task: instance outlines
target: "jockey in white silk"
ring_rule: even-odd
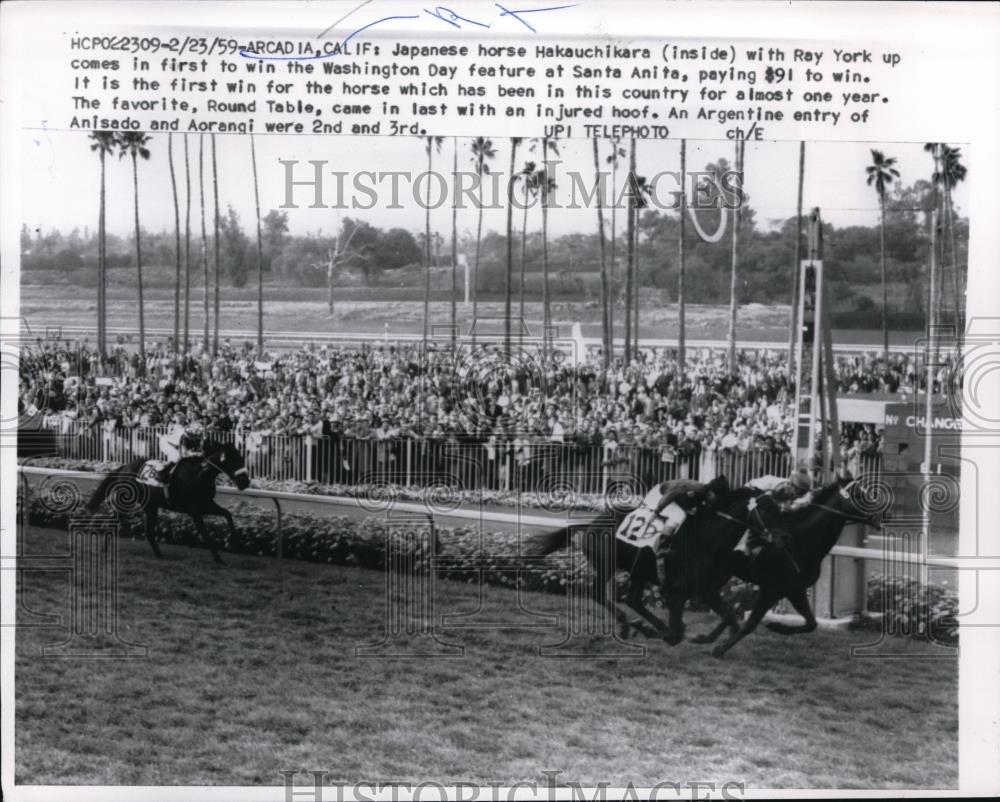
[[[746,487],[762,491],[776,501],[782,510],[792,510],[808,503],[811,496],[812,480],[807,470],[801,469],[789,478],[768,475],[747,481]],[[753,530],[747,529],[734,549],[750,556],[755,556],[767,541],[764,535],[756,526]]]

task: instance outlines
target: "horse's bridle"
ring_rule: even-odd
[[[215,469],[220,473],[233,477],[248,473],[247,468],[243,467],[230,474],[219,464],[210,459],[207,454],[203,453],[202,458],[209,466]],[[220,449],[219,454],[222,454],[224,449]]]
[[[842,511],[830,506],[816,502],[810,501],[805,506],[815,507],[834,514],[849,521],[877,529],[881,529],[881,525],[874,522],[871,518],[858,516],[848,513]],[[849,488],[856,484],[858,480],[854,480],[839,489],[839,494],[845,499],[850,500],[850,493]]]

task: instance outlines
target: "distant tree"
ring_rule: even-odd
[[[89,137],[92,143],[90,149],[98,153],[100,161],[100,184],[98,234],[98,288],[97,311],[97,331],[98,349],[101,354],[105,354],[106,344],[106,178],[106,156],[112,153],[117,146],[118,138],[114,131],[93,132]]]
[[[180,327],[180,296],[181,274],[181,244],[179,202],[175,168],[174,163],[172,143],[172,133],[168,133],[168,160],[171,183],[175,222],[175,254],[174,316],[173,337],[173,346],[175,353],[179,347]]]
[[[288,218],[288,213],[272,209],[262,218],[263,234],[263,256],[265,269],[273,273],[273,263],[275,259],[282,251],[286,242],[289,229]]]
[[[409,231],[401,228],[393,228],[384,233],[379,233],[372,244],[371,251],[371,261],[378,265],[383,269],[398,269],[407,265],[419,262],[421,258],[421,251],[416,239]]]
[[[221,218],[219,224],[222,255],[222,267],[232,285],[237,288],[245,286],[248,280],[251,256],[249,239],[242,229],[237,213],[230,204],[227,210],[227,215]]]
[[[491,139],[477,137],[471,142],[472,158],[476,174],[479,180],[478,216],[475,255],[472,274],[473,327],[476,319],[478,304],[477,289],[479,274],[480,250],[482,238],[483,206],[483,178],[490,173],[489,162],[496,156]]]

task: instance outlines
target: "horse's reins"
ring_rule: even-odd
[[[767,527],[760,514],[755,497],[751,497],[747,506],[747,510],[755,516],[760,526],[760,530],[756,528],[747,521],[744,521],[729,514],[718,510],[712,511],[718,516],[744,527],[760,535],[762,534],[767,537],[770,542],[785,552],[797,573],[802,572],[793,556],[787,547],[779,546],[776,538],[773,532]]]

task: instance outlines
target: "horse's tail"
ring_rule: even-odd
[[[530,536],[526,542],[525,555],[530,556],[544,556],[568,545],[574,529],[569,526],[565,526],[551,532],[538,534]]]
[[[561,548],[569,546],[573,533],[595,527],[603,529],[610,527],[617,529],[619,521],[615,515],[603,515],[594,520],[586,523],[573,523],[548,533],[540,533],[527,538],[525,552],[526,556],[545,556]]]

